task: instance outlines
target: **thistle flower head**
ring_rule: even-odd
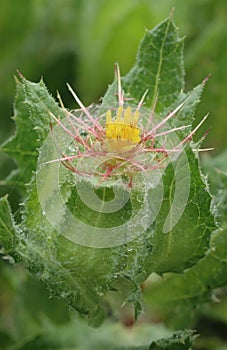
[[[69,89],[76,101],[79,105],[80,109],[73,113],[65,109],[60,97],[59,98],[62,107],[65,110],[67,123],[65,123],[52,114],[50,115],[64,131],[72,138],[73,144],[70,154],[64,151],[59,159],[53,161],[61,161],[63,165],[71,171],[84,176],[97,176],[101,182],[118,177],[126,177],[129,184],[132,185],[133,177],[139,172],[146,172],[165,167],[168,163],[170,155],[179,153],[187,141],[191,140],[192,136],[204,121],[207,116],[199,123],[195,129],[191,132],[181,141],[177,138],[178,143],[174,142],[171,136],[180,130],[187,128],[189,126],[184,126],[172,128],[168,128],[168,121],[176,116],[177,112],[183,107],[184,102],[156,123],[153,120],[156,106],[157,96],[151,110],[146,112],[146,116],[147,120],[146,127],[142,126],[141,120],[145,117],[141,111],[147,91],[145,91],[140,101],[134,108],[132,104],[125,106],[125,101],[121,85],[120,69],[116,65],[116,71],[118,86],[118,104],[117,108],[109,109],[100,117],[94,117],[90,111],[90,108],[86,108],[69,85]],[[92,167],[87,166],[91,160]],[[81,160],[84,160],[82,168],[81,165]]]

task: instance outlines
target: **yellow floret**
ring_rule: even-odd
[[[140,134],[140,130],[138,126],[139,111],[137,109],[133,114],[130,107],[128,107],[124,110],[122,106],[119,106],[117,112],[115,120],[112,119],[111,112],[109,109],[106,113],[106,140],[112,140],[112,151],[119,150],[119,148],[126,146],[132,146],[139,143],[141,139]]]

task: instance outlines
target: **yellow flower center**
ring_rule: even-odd
[[[133,113],[130,107],[127,107],[124,111],[123,106],[119,106],[117,110],[117,114],[115,120],[113,120],[111,114],[111,110],[106,111],[106,139],[108,146],[109,151],[114,152],[123,152],[131,149],[135,145],[139,143],[141,139],[140,134],[140,130],[138,127],[138,119],[140,114],[138,110]]]

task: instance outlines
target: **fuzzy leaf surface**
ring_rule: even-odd
[[[17,235],[18,235],[17,229],[14,222],[9,203],[8,202],[6,195],[5,197],[0,198],[0,243],[4,248],[3,253],[8,253],[14,250],[14,248],[16,244]]]
[[[50,122],[49,111],[59,116],[63,113],[46,88],[43,81],[37,84],[28,81],[24,78],[22,78],[22,82],[16,80],[17,87],[14,105],[14,118],[16,125],[16,133],[0,147],[0,150],[6,153],[14,158],[19,168],[19,173],[17,176],[17,181],[26,184],[31,181],[32,173],[36,168],[39,146],[40,148],[41,143],[50,132]]]

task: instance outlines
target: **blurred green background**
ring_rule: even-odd
[[[166,18],[174,7],[174,18],[181,36],[185,36],[185,54],[186,90],[190,90],[207,76],[211,74],[197,114],[199,120],[209,111],[210,117],[203,130],[212,127],[205,144],[210,147],[215,147],[216,154],[227,147],[227,118],[226,114],[227,108],[227,0],[221,0],[73,0],[0,0],[0,80],[1,84],[0,97],[0,144],[14,132],[14,124],[10,117],[13,115],[13,103],[15,92],[14,76],[18,69],[28,80],[37,81],[43,76],[50,91],[54,96],[59,91],[67,108],[75,106],[66,86],[66,82],[70,83],[84,103],[98,102],[113,79],[114,62],[119,62],[122,75],[128,72],[134,61],[138,45],[146,28],[150,29]],[[53,320],[57,324],[67,322],[70,318],[62,302],[48,300],[48,294],[40,284],[29,279],[20,265],[15,271],[3,260],[0,264],[0,339],[1,349],[5,349],[10,343],[32,335],[36,337],[43,328],[43,320],[47,318]],[[0,155],[0,185],[12,166],[11,161],[4,155]],[[6,192],[10,189],[0,186],[0,195]],[[17,349],[28,349],[18,345]]]

